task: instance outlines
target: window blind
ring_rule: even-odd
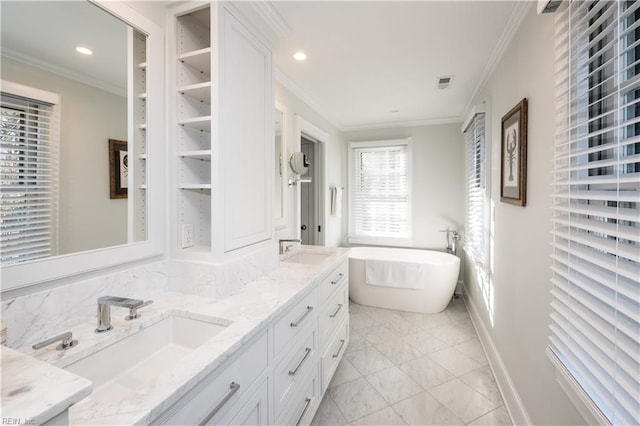
[[[403,239],[407,240],[411,238],[410,167],[410,139],[370,142],[350,142],[350,207],[349,211],[350,223],[350,242],[365,242],[362,238]]]
[[[640,104],[640,1],[586,1],[572,3],[556,17],[556,132],[554,154],[552,282],[552,319],[550,343],[551,356],[557,358],[581,388],[577,391],[587,396],[611,424],[636,424],[640,418]]]
[[[0,103],[0,264],[7,264],[32,260],[57,254],[57,243],[58,131],[58,109],[50,104],[2,92]]]
[[[485,237],[486,209],[485,150],[485,113],[476,114],[465,131],[466,155],[467,197],[466,227],[464,245],[465,251],[470,260],[478,265],[485,265]]]

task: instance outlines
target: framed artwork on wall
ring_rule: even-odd
[[[116,199],[127,198],[128,176],[128,151],[127,142],[111,139],[109,139],[109,162],[110,184],[110,199]]]
[[[502,117],[501,128],[501,184],[500,197],[501,201],[521,206],[526,206],[527,149],[527,120],[528,100],[525,98]]]

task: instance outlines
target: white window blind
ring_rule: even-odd
[[[556,134],[554,150],[552,289],[552,318],[550,346],[552,360],[559,361],[578,384],[577,395],[591,402],[586,406],[597,406],[596,415],[604,416],[612,424],[637,424],[640,418],[640,26],[640,1],[573,1],[556,19]]]
[[[5,92],[7,84],[3,83],[0,106],[0,264],[8,264],[32,260],[57,254],[58,151],[59,113],[57,108],[50,103]]]
[[[349,170],[350,178],[350,206],[349,210],[350,226],[350,242],[358,243],[409,244],[411,235],[411,139],[368,142],[351,142]]]
[[[486,219],[486,200],[485,128],[485,113],[475,115],[465,131],[466,155],[467,199],[466,225],[464,245],[465,251],[470,260],[478,265],[484,265],[485,261],[486,233],[485,229]]]

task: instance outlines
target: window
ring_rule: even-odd
[[[350,213],[349,241],[353,243],[363,243],[397,245],[411,245],[411,138],[406,139],[365,142],[351,142],[349,152],[350,198],[349,215]]]
[[[557,17],[556,38],[556,104],[557,130],[554,149],[552,288],[552,319],[549,355],[567,379],[569,394],[575,401],[582,401],[594,418],[614,424],[636,424],[640,416],[638,400],[640,393],[640,2],[630,1],[573,2]]]
[[[0,264],[11,264],[55,255],[57,250],[57,221],[58,147],[57,138],[58,128],[57,109],[50,103],[15,94],[13,92],[32,94],[41,91],[32,91],[28,88],[3,81],[0,106]]]
[[[466,226],[464,244],[465,251],[469,259],[477,265],[483,267],[485,263],[486,231],[486,179],[485,148],[485,113],[477,113],[472,119],[464,131],[466,147],[467,208],[466,215]]]

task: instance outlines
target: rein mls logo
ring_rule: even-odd
[[[35,425],[36,423],[34,418],[29,418],[9,417],[2,417],[0,424],[5,425]]]

